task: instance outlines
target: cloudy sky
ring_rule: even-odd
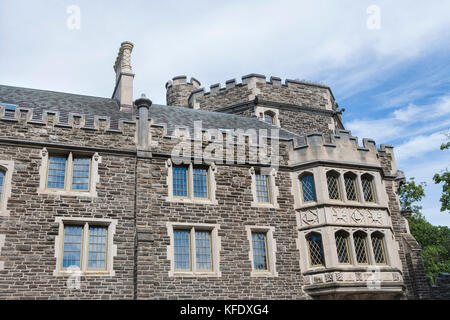
[[[427,197],[423,204],[425,215],[431,223],[450,226],[450,213],[439,212],[441,186],[433,185],[432,176],[450,165],[450,152],[439,151],[439,147],[450,127],[450,0],[419,1],[407,0],[385,1],[372,0],[288,1],[183,1],[179,0],[149,1],[125,1],[1,0],[0,5],[0,84],[110,97],[114,86],[113,66],[120,43],[126,39],[135,43],[132,62],[136,74],[134,93],[136,97],[144,92],[156,103],[165,103],[165,82],[174,76],[183,74],[196,77],[205,87],[253,72],[292,79],[296,78],[322,82],[330,86],[340,106],[345,108],[344,123],[356,136],[373,138],[379,143],[395,145],[398,165],[408,176],[427,183]],[[80,10],[80,29],[75,28],[68,9],[75,4]]]

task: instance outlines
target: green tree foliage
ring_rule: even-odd
[[[441,204],[442,204],[441,209],[442,212],[446,211],[450,211],[450,173],[447,168],[442,174],[436,174],[433,178],[434,182],[437,184],[443,183],[443,187],[442,195],[440,200]],[[441,150],[443,150],[450,149],[450,142],[446,143],[441,146]]]
[[[425,197],[424,187],[425,183],[416,184],[413,178],[403,185],[400,189],[399,195],[402,209],[412,211],[412,215],[409,219],[410,230],[413,235],[421,246],[422,250],[425,272],[427,276],[433,280],[440,272],[450,272],[450,228],[443,226],[434,226],[427,221],[421,213],[422,206],[415,205]]]

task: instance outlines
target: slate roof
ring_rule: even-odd
[[[134,115],[130,113],[120,112],[118,102],[114,99],[73,94],[0,85],[0,103],[14,104],[20,107],[33,108],[33,120],[42,121],[42,114],[44,110],[60,111],[60,122],[67,125],[69,113],[85,114],[86,118],[86,127],[93,127],[94,116],[108,116],[111,120],[111,129],[118,129],[118,122],[122,119],[132,121],[137,113],[134,109]],[[176,127],[185,127],[189,128],[193,137],[193,129],[194,121],[202,121],[202,125],[203,129],[241,129],[245,130],[252,129],[270,129],[274,127],[266,123],[255,118],[245,117],[232,114],[190,109],[189,108],[169,106],[153,104],[149,111],[149,116],[155,124],[167,126],[168,135],[172,135]],[[299,136],[284,129],[280,129],[280,138],[286,139],[297,138]],[[12,117],[14,116],[11,112],[8,116]]]

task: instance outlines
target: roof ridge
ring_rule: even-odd
[[[81,97],[95,98],[98,99],[104,99],[112,101],[116,101],[115,100],[111,98],[88,95],[85,95],[81,94],[73,93],[58,91],[49,90],[32,88],[22,87],[15,86],[5,85],[0,84],[0,87],[12,88],[30,90],[39,91],[53,93],[61,94],[70,95]]]

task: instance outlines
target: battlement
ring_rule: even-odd
[[[174,106],[188,107],[188,99],[192,92],[196,90],[200,87],[201,83],[196,79],[192,77],[188,83],[186,75],[181,75],[183,76],[178,76],[167,82],[165,86],[167,91],[166,94],[166,99],[167,105]]]
[[[54,127],[64,127],[68,128],[92,130],[105,132],[105,131],[121,133],[122,132],[131,130],[135,130],[136,124],[135,119],[123,119],[112,121],[109,116],[95,115],[87,117],[85,114],[75,113],[69,113],[63,116],[59,111],[53,110],[38,110],[36,111],[32,108],[28,108],[15,106],[14,110],[10,109],[7,109],[5,105],[0,105],[0,120],[26,124],[37,124]]]
[[[336,110],[335,100],[330,88],[322,83],[314,82],[303,80],[294,80],[286,79],[283,83],[281,78],[271,76],[268,82],[266,76],[259,74],[249,74],[241,78],[242,82],[238,83],[235,78],[226,81],[224,87],[219,83],[211,85],[208,92],[203,88],[199,88],[191,92],[188,98],[188,107],[196,109],[201,108],[207,110],[212,110],[231,105],[253,100],[257,96],[266,100],[315,107],[332,110]]]
[[[393,154],[393,147],[385,145],[381,145],[379,150],[374,140],[364,138],[360,146],[358,137],[352,136],[350,131],[342,130],[336,130],[335,134],[331,135],[329,140],[321,133],[315,133],[304,135],[294,142],[292,150],[290,152],[290,164],[305,163],[315,161],[325,161],[354,164],[359,165],[381,167],[381,163],[379,157],[379,152],[387,152]],[[391,159],[395,164],[395,157]]]

